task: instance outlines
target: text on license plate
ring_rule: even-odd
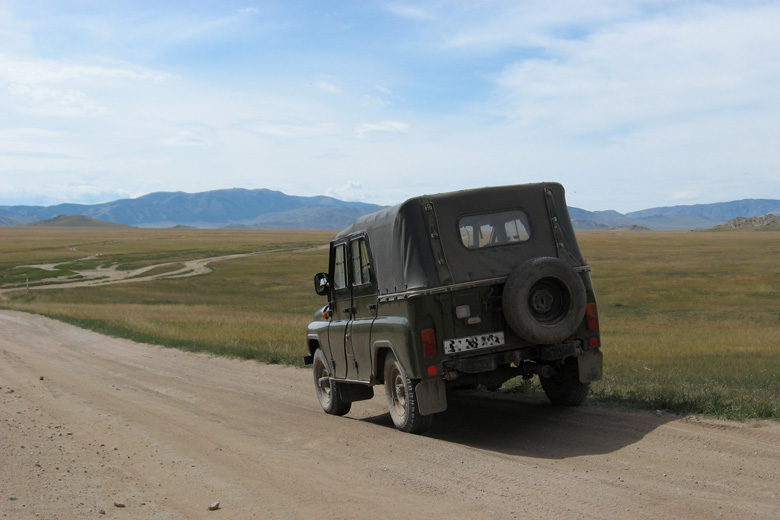
[[[504,345],[504,332],[495,332],[486,334],[446,340],[444,342],[444,350],[445,354],[452,354],[467,351]]]

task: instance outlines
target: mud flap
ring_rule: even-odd
[[[419,410],[421,415],[428,415],[445,411],[447,408],[446,389],[444,380],[438,379],[429,379],[422,381],[416,385],[415,390]]]
[[[371,386],[360,384],[338,383],[339,387],[340,396],[343,401],[348,403],[371,399],[374,397],[374,391]]]
[[[581,383],[586,383],[602,379],[602,372],[603,356],[601,351],[597,350],[593,350],[589,351],[584,351],[578,358],[578,363],[579,379]]]

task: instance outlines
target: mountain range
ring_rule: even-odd
[[[308,229],[342,229],[352,223],[357,217],[379,210],[382,206],[357,202],[348,202],[325,196],[308,197],[294,196],[266,189],[251,190],[235,188],[190,194],[182,192],[157,192],[133,199],[124,199],[95,205],[63,204],[48,206],[0,206],[0,226],[19,225],[53,219],[61,215],[81,215],[108,222],[139,227],[172,227],[178,225],[211,228]],[[640,227],[659,230],[687,230],[717,226],[739,217],[757,217],[772,213],[780,216],[780,199],[746,199],[737,201],[705,204],[658,207],[623,214],[616,211],[589,211],[571,206],[569,210],[575,229],[581,230],[623,227]]]
[[[658,230],[681,230],[704,229],[722,225],[733,219],[741,217],[757,217],[769,214],[780,214],[780,200],[772,199],[746,199],[736,201],[705,204],[658,207],[622,214],[615,211],[588,211],[577,208],[568,207],[575,229],[581,230],[637,226]]]
[[[290,196],[281,192],[264,189],[252,190],[235,188],[190,194],[182,192],[158,192],[132,199],[124,199],[95,205],[61,204],[50,206],[0,206],[0,225],[16,225],[54,218],[60,215],[82,215],[108,222],[140,227],[172,227],[178,225],[208,228],[315,229],[339,229],[348,225],[359,216],[379,210],[383,206],[354,202],[347,202],[324,196],[310,197]]]

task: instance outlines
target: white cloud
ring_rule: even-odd
[[[179,134],[162,140],[162,144],[166,146],[177,147],[189,147],[208,146],[214,144],[211,140],[198,136],[190,132],[184,132]]]
[[[375,85],[374,88],[376,90],[382,94],[390,96],[391,95],[393,95],[393,91],[388,88],[381,85]]]
[[[85,64],[68,61],[61,61],[46,59],[22,59],[0,54],[0,79],[10,83],[60,83],[98,78],[129,80],[151,80],[157,82],[165,81],[169,76],[166,74],[138,67],[121,66],[107,64]]]
[[[678,201],[683,200],[695,200],[699,198],[702,194],[700,190],[691,190],[689,191],[681,191],[673,193],[670,195],[669,199]]]
[[[362,106],[369,108],[383,108],[392,106],[394,103],[393,99],[397,98],[392,90],[380,85],[375,85],[372,90],[372,93],[368,93],[363,95],[360,100]]]
[[[49,159],[82,159],[72,155],[60,153],[43,151],[23,151],[1,152],[0,150],[0,156],[20,158]]]
[[[164,81],[167,75],[140,68],[132,69],[123,67],[102,65],[88,65],[62,61],[40,59],[24,60],[0,54],[0,93],[4,92],[5,96],[0,95],[0,104],[9,109],[41,115],[56,116],[84,116],[109,114],[112,110],[94,99],[96,94],[106,89],[125,88],[128,81],[149,81],[156,83]]]
[[[429,21],[434,20],[438,17],[434,13],[417,5],[398,3],[390,3],[383,6],[387,11],[402,18],[414,21]]]
[[[355,133],[356,138],[360,140],[383,140],[394,139],[403,136],[408,135],[409,131],[409,125],[403,122],[391,121],[384,121],[375,123],[362,123],[356,128]]]
[[[332,161],[336,161],[346,159],[350,157],[349,154],[336,152],[328,152],[312,156],[318,159]]]
[[[553,3],[546,0],[528,0],[521,2],[510,0],[496,2],[488,10],[480,3],[463,3],[448,16],[450,23],[443,39],[445,47],[468,51],[488,52],[509,47],[531,49],[553,49],[563,41],[578,41],[591,30],[620,20],[642,15],[643,4],[649,5],[654,2],[617,2],[610,0],[557,0]]]
[[[140,195],[110,186],[97,183],[81,184],[64,181],[60,178],[72,175],[66,171],[52,174],[46,182],[34,187],[21,187],[9,184],[0,184],[0,191],[3,195],[2,205],[39,205],[44,206],[58,204],[64,201],[77,204],[93,204],[134,197]]]
[[[278,138],[288,138],[295,139],[317,137],[336,135],[340,133],[338,126],[333,123],[314,123],[298,120],[255,120],[242,122],[239,126],[240,129],[253,133]]]
[[[780,81],[780,32],[776,31],[776,20],[780,19],[780,7],[768,6],[763,9],[742,13],[706,9],[681,18],[642,19],[610,26],[577,41],[560,41],[552,48],[552,56],[534,58],[508,65],[495,79],[498,89],[494,109],[533,132],[578,135],[611,132],[627,134],[642,128],[676,125],[722,112],[725,122],[736,111],[763,109],[780,115],[776,86]]]
[[[14,100],[16,107],[20,110],[36,114],[54,116],[104,115],[109,113],[108,109],[89,99],[87,95],[80,91],[71,89],[60,89],[43,86],[20,84],[13,84],[6,89]]]
[[[380,108],[391,106],[393,103],[379,96],[375,96],[370,94],[366,94],[361,97],[361,105],[365,107]]]
[[[331,188],[326,191],[326,195],[341,200],[361,200],[364,190],[362,184],[356,181],[351,181],[339,188]]]
[[[323,79],[321,79],[315,82],[315,86],[321,90],[333,94],[339,94],[342,92],[341,88],[330,82]]]

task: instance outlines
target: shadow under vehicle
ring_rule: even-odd
[[[494,390],[510,378],[538,376],[547,397],[555,404],[571,406],[584,402],[591,382],[601,378],[602,360],[597,308],[588,265],[578,246],[567,209],[563,187],[555,182],[475,189],[413,198],[396,206],[362,217],[332,238],[328,272],[314,275],[315,291],[329,299],[307,328],[308,364],[312,364],[316,394],[324,411],[338,416],[348,413],[353,402],[373,398],[373,387],[383,384],[393,425],[404,432],[421,433],[430,427],[433,415],[447,409],[447,388],[483,386]]]

